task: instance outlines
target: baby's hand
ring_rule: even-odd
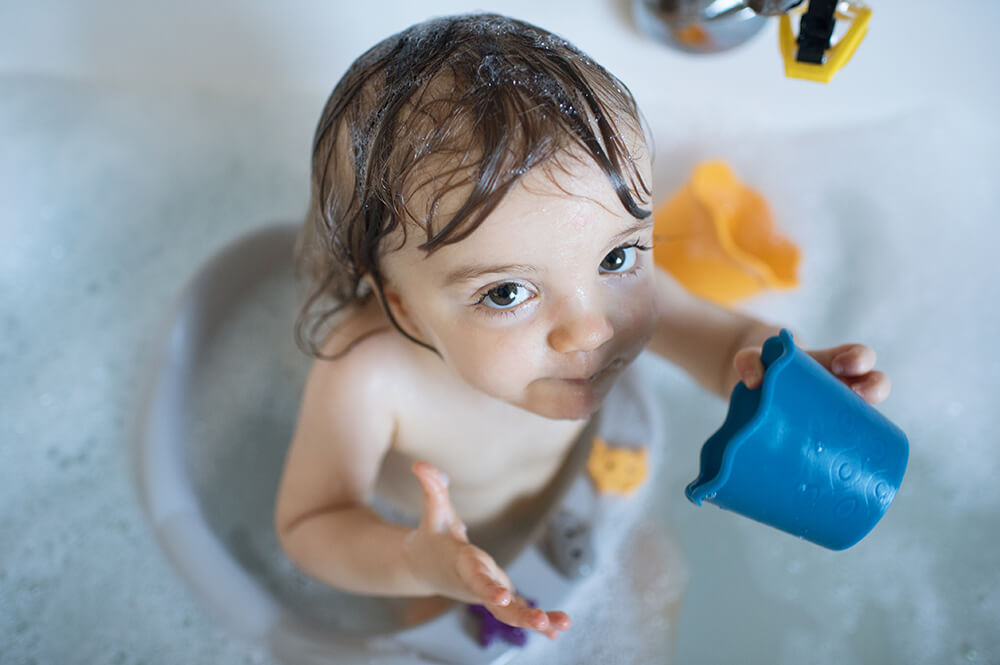
[[[806,352],[870,404],[876,404],[886,399],[891,391],[891,380],[882,372],[873,369],[876,361],[876,354],[871,348],[860,344],[846,344],[826,349]],[[764,367],[760,360],[761,347],[746,347],[735,354],[733,364],[738,376],[749,389],[756,389],[763,381]]]
[[[449,497],[446,478],[428,462],[417,462],[412,469],[422,487],[424,495],[424,506],[421,524],[407,538],[406,551],[415,574],[428,582],[435,592],[467,603],[484,605],[497,619],[509,625],[536,630],[553,639],[570,626],[570,619],[564,612],[556,611],[548,612],[531,607],[524,598],[516,594],[508,576],[485,551],[469,543],[465,526],[455,512]]]

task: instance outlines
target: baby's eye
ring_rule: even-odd
[[[531,292],[525,287],[516,283],[512,283],[508,282],[492,288],[485,292],[479,302],[493,309],[509,309],[524,302],[531,296]]]
[[[605,256],[600,265],[600,272],[605,273],[615,273],[626,272],[634,266],[637,258],[637,246],[622,246],[614,249]]]

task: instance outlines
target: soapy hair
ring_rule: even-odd
[[[565,158],[590,159],[606,174],[623,207],[636,218],[646,218],[649,189],[639,171],[622,130],[643,136],[635,100],[623,83],[568,42],[538,27],[500,15],[476,14],[434,19],[414,26],[380,42],[356,60],[335,87],[324,108],[313,142],[311,202],[296,244],[296,270],[305,295],[295,327],[297,345],[313,357],[324,357],[319,348],[338,312],[378,295],[384,306],[379,257],[398,246],[388,240],[394,233],[423,232],[420,248],[428,254],[467,237],[486,219],[523,174],[540,165],[553,166]],[[442,214],[440,203],[446,195],[465,197]],[[427,346],[401,329],[386,306],[385,311],[396,328],[415,343]]]

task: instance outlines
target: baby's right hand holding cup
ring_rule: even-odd
[[[457,515],[450,501],[446,476],[427,462],[417,462],[411,467],[423,488],[424,506],[420,524],[407,538],[405,545],[407,557],[414,575],[426,581],[434,593],[472,604],[482,604],[499,620],[509,625],[535,630],[553,638],[570,627],[570,619],[563,611],[548,612],[531,607],[525,599],[516,593],[509,578],[489,554],[469,542],[464,524]]]

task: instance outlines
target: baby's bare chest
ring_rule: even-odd
[[[420,490],[408,468],[413,461],[428,461],[449,476],[451,498],[460,515],[471,523],[490,519],[521,499],[527,499],[541,490],[552,480],[584,426],[582,422],[547,420],[505,404],[493,405],[430,391],[424,395],[419,408],[404,410],[400,415],[395,440],[381,472],[380,491],[391,494],[396,503],[420,507]]]
[[[410,422],[409,427],[401,426],[394,449],[411,457],[418,457],[430,462],[449,475],[453,486],[472,486],[486,484],[509,474],[527,474],[533,466],[546,466],[553,461],[559,463],[581,427],[552,426],[548,427],[512,422],[510,418],[491,422],[462,418],[449,420]]]

